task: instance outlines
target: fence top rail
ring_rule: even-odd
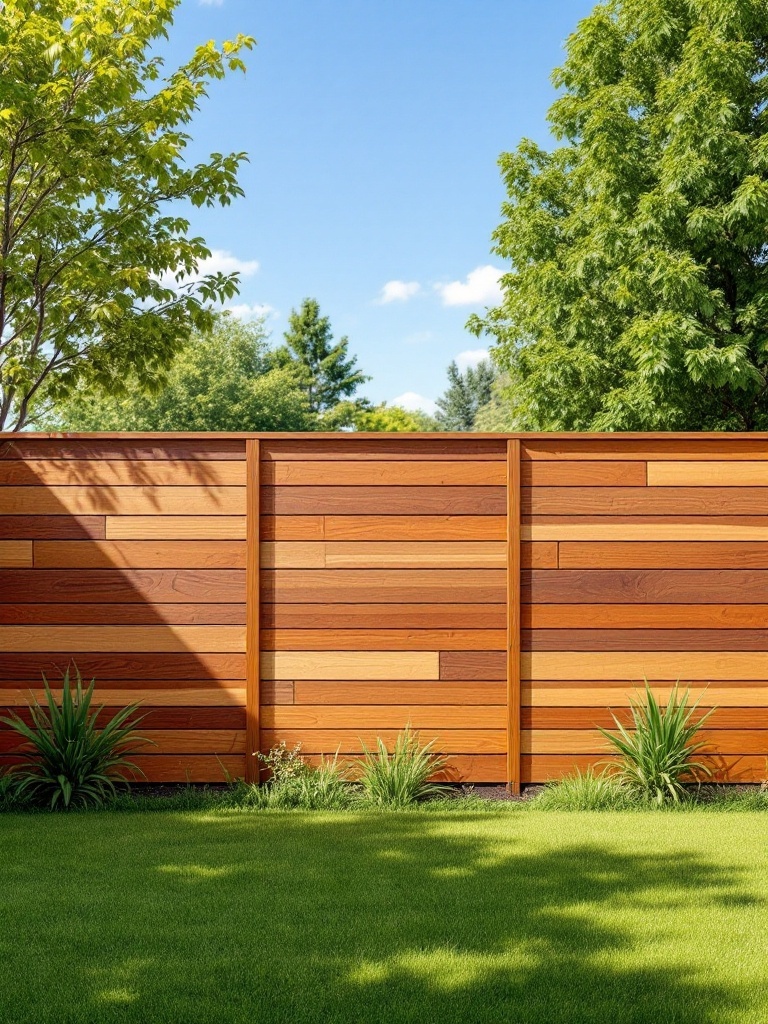
[[[502,441],[519,439],[523,442],[544,441],[554,442],[565,441],[574,442],[596,440],[624,441],[701,440],[732,442],[745,441],[768,441],[768,432],[509,432],[358,432],[354,431],[266,432],[205,432],[201,431],[145,432],[116,431],[96,432],[42,432],[26,431],[14,432],[0,431],[0,442],[19,440],[91,440],[95,439],[130,440],[178,439],[193,440],[229,439],[240,440],[300,440],[304,441],[342,439],[351,442],[381,440],[431,440],[437,442],[448,440],[491,440]]]

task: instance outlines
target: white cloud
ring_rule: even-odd
[[[224,0],[198,0],[199,6],[214,6],[219,7],[223,5]]]
[[[456,281],[445,284],[436,284],[435,289],[440,295],[445,306],[488,305],[500,302],[502,297],[502,293],[499,281],[504,272],[488,264],[477,268],[469,273],[465,281]]]
[[[421,285],[417,282],[408,282],[397,280],[388,281],[383,287],[378,302],[380,304],[386,304],[399,301],[406,301],[421,291]]]
[[[225,274],[239,273],[242,278],[251,277],[257,273],[260,267],[258,260],[244,260],[240,259],[227,250],[213,249],[210,257],[199,261],[197,271],[177,282],[175,274],[167,271],[160,279],[162,284],[167,287],[176,287],[199,282],[204,276],[221,272]]]
[[[242,303],[224,307],[226,312],[227,311],[239,319],[247,320],[248,319],[274,316],[278,315],[277,310],[268,304],[264,303],[260,304],[258,303],[250,305],[246,303]]]
[[[389,405],[398,406],[409,411],[421,411],[430,414],[434,414],[437,408],[436,403],[432,400],[414,392],[406,392],[401,395],[392,399]]]
[[[460,371],[463,372],[470,367],[474,368],[482,361],[489,358],[489,351],[486,349],[478,349],[476,350],[466,350],[460,353],[455,357],[455,361]]]

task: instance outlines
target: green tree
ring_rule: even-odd
[[[78,385],[90,384],[119,391],[128,372],[143,385],[155,382],[194,329],[211,327],[210,301],[227,299],[237,292],[237,275],[218,273],[196,277],[201,261],[211,255],[203,239],[189,234],[189,221],[174,208],[178,202],[201,206],[226,205],[242,192],[236,177],[244,153],[216,154],[191,167],[183,158],[189,139],[186,129],[212,81],[244,66],[239,54],[253,42],[244,35],[217,48],[212,41],[197,48],[187,63],[167,74],[156,48],[166,38],[178,0],[5,0],[0,19],[0,428],[21,429],[43,394],[57,401]]]
[[[241,322],[227,313],[216,316],[213,330],[204,334],[194,333],[174,361],[162,390],[154,394],[143,393],[138,386],[129,387],[121,396],[100,391],[95,393],[81,386],[70,393],[47,425],[56,429],[80,430],[193,431],[235,431],[312,430],[314,419],[307,406],[306,397],[290,367],[272,368],[263,321]]]
[[[407,410],[399,406],[389,406],[384,403],[369,409],[359,408],[353,411],[352,416],[354,429],[358,431],[377,432],[430,432],[439,429],[434,418],[423,412]]]
[[[549,153],[527,139],[499,159],[508,194],[501,224],[494,234],[496,253],[512,262],[503,280],[504,304],[468,325],[495,337],[494,357],[508,373],[516,427],[538,429],[765,429],[768,425],[768,6],[764,0],[608,0],[582,21],[568,42],[565,64],[553,74],[562,93],[548,114],[552,134],[562,143]]]
[[[335,344],[329,319],[320,315],[319,305],[316,300],[308,298],[303,301],[299,312],[293,310],[289,317],[289,330],[284,334],[285,345],[276,350],[274,358],[277,365],[294,367],[307,397],[309,408],[319,419],[319,426],[332,429],[350,425],[355,408],[370,408],[366,402],[346,402],[369,377],[357,369],[357,358],[348,356],[348,337],[343,337]]]
[[[462,373],[454,360],[447,367],[448,386],[444,394],[436,400],[438,409],[435,418],[441,431],[473,431],[478,411],[491,400],[492,388],[496,375],[495,369],[489,359],[484,359],[475,368],[469,367]]]

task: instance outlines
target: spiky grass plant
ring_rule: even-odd
[[[95,680],[85,689],[79,669],[74,665],[74,688],[67,668],[61,682],[62,697],[59,705],[44,674],[45,707],[35,699],[30,707],[31,727],[16,714],[0,720],[27,740],[27,749],[21,751],[25,760],[12,774],[18,799],[36,803],[46,803],[52,809],[103,805],[107,799],[116,796],[118,784],[128,784],[124,773],[128,771],[143,774],[128,757],[139,744],[149,742],[134,733],[140,719],[128,722],[140,705],[133,704],[117,711],[110,721],[101,727],[98,721],[104,706],[91,710]]]
[[[445,767],[446,759],[433,752],[434,741],[421,745],[419,734],[408,726],[397,735],[391,754],[382,739],[378,737],[375,750],[370,750],[361,742],[365,754],[355,762],[359,772],[359,779],[366,802],[375,806],[390,808],[404,808],[417,801],[441,793],[442,787],[434,783],[429,783],[429,779]]]
[[[643,701],[630,700],[633,724],[629,730],[612,714],[618,733],[613,733],[601,728],[600,730],[620,755],[614,763],[616,778],[635,792],[657,804],[662,804],[668,800],[678,803],[687,796],[685,782],[700,782],[703,777],[712,777],[712,770],[694,756],[706,744],[695,740],[696,734],[715,709],[711,709],[695,722],[699,701],[689,704],[690,690],[680,693],[676,682],[665,707],[658,703],[646,679]]]
[[[623,782],[605,769],[598,772],[592,766],[582,773],[578,768],[571,774],[548,784],[540,795],[535,798],[533,804],[537,809],[557,811],[586,811],[623,810],[638,806],[641,802],[636,794]]]

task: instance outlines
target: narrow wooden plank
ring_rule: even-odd
[[[758,461],[696,461],[648,462],[648,486],[700,487],[768,486],[768,452]]]
[[[560,569],[603,568],[699,568],[704,569],[727,568],[751,568],[768,569],[768,543],[724,541],[719,543],[693,542],[648,542],[560,542],[559,565]]]
[[[109,626],[113,625],[134,626],[158,626],[164,622],[181,626],[245,626],[245,604],[71,604],[0,604],[0,624],[6,626],[38,626],[47,624],[63,626],[80,624],[90,626]]]
[[[739,651],[719,652],[704,651],[672,652],[659,651],[617,652],[593,651],[589,652],[540,652],[524,653],[522,657],[524,677],[532,680],[557,679],[622,680],[641,681],[645,678],[653,679],[714,681],[736,679],[764,680],[768,678],[768,666],[765,654]]]
[[[508,659],[506,651],[440,651],[440,680],[447,680],[476,679],[481,680],[502,680],[507,678],[507,669]]]
[[[378,705],[396,704],[463,705],[506,706],[506,682],[433,682],[429,683],[395,682],[373,683],[369,681],[343,682],[307,681],[302,680],[294,683],[294,700],[297,705],[309,704]]]
[[[315,460],[336,462],[346,460],[401,461],[414,459],[418,461],[467,460],[476,459],[482,461],[494,460],[504,462],[506,457],[506,441],[501,437],[495,439],[468,437],[460,438],[437,435],[433,438],[415,438],[402,435],[395,437],[363,437],[354,434],[333,438],[306,436],[289,439],[269,439],[262,442],[262,461],[301,461]]]
[[[664,438],[647,434],[632,439],[622,433],[609,436],[595,437],[575,436],[570,439],[558,438],[533,438],[529,436],[522,439],[523,459],[527,461],[581,461],[585,460],[680,461],[744,460],[753,461],[768,458],[768,442],[764,439],[732,434],[716,439],[699,436],[683,438],[671,436]]]
[[[645,488],[623,487],[541,487],[521,489],[522,510],[525,515],[675,515],[679,514],[722,515],[765,515],[768,511],[768,487],[661,487]]]
[[[630,700],[641,700],[644,692],[644,681],[634,682],[556,681],[549,680],[533,682],[523,681],[523,705],[535,707],[565,707],[614,708],[627,707]],[[729,680],[725,682],[683,684],[690,692],[692,701],[699,700],[703,706],[768,708],[768,683],[762,682]],[[673,681],[661,682],[651,679],[652,690],[659,702],[666,703],[674,685]]]
[[[506,565],[506,545],[501,542],[261,542],[261,565],[266,568],[418,568],[426,567],[461,568],[500,568]],[[537,553],[537,564],[549,564],[552,559],[551,544]]]
[[[22,540],[49,539],[101,539],[105,537],[105,516],[81,516],[59,515],[46,516],[34,515],[0,515],[0,539],[7,540],[18,539]]]
[[[158,730],[144,726],[140,734],[154,745],[140,745],[142,752],[157,754],[245,754],[245,730],[190,729],[186,730]],[[23,749],[26,742],[17,732],[7,729],[0,729],[0,753],[13,753]]]
[[[262,627],[270,629],[291,629],[300,628],[329,630],[354,628],[367,629],[506,629],[506,607],[504,603],[490,604],[390,604],[366,603],[292,604],[263,604],[261,611]]]
[[[304,515],[300,516],[260,516],[260,533],[262,541],[322,541],[325,536],[325,517],[316,515]]]
[[[357,515],[353,516],[324,516],[324,538],[330,541],[404,541],[412,540],[433,541],[506,541],[506,517],[487,515],[472,516],[450,515]],[[285,517],[274,522],[281,523],[299,517]]]
[[[224,625],[204,626],[164,625],[92,625],[0,626],[0,651],[36,652],[159,652],[245,652],[245,627]]]
[[[644,487],[646,483],[646,463],[642,461],[556,461],[528,461],[521,465],[521,484],[526,487],[555,486],[626,486]],[[588,450],[584,458],[589,459]]]
[[[768,570],[534,570],[522,572],[522,599],[524,603],[581,604],[757,604],[764,603],[768,594]]]
[[[441,570],[433,569],[411,570],[347,570],[328,569],[324,570],[263,570],[261,576],[262,600],[268,603],[324,604],[328,602],[336,604],[359,601],[382,603],[403,603],[492,604],[503,603],[506,596],[506,572],[502,570]]]
[[[498,516],[504,514],[506,488],[496,486],[478,486],[340,487],[318,486],[277,488],[267,486],[262,488],[262,511],[264,515],[304,515],[311,514],[334,515],[487,515]]]
[[[555,780],[578,769],[583,772],[591,765],[604,761],[596,755],[558,754],[548,755],[525,755],[522,760],[523,779],[525,783],[542,783]],[[765,757],[744,755],[710,758],[702,755],[702,760],[709,765],[713,773],[711,781],[734,783],[758,783],[764,781],[766,776]]]
[[[108,540],[246,540],[246,516],[217,516],[213,515],[199,516],[159,516],[155,515],[139,516],[121,515],[105,517],[105,535]]]
[[[303,705],[265,707],[262,711],[262,724],[265,729],[285,730],[306,729],[403,729],[408,726],[414,729],[504,729],[506,725],[506,706],[458,705],[427,705],[421,704],[387,705]]]
[[[261,458],[260,441],[251,439],[247,443],[247,471],[248,475],[247,502],[247,575],[246,587],[248,616],[247,621],[246,662],[247,679],[245,775],[248,782],[259,782],[260,768],[257,755],[261,749],[261,673],[260,554],[260,490]]]
[[[356,462],[334,461],[327,462],[309,461],[265,461],[262,477],[262,483],[279,487],[308,486],[312,485],[369,487],[388,486],[451,486],[504,485],[505,479],[503,463],[492,461],[377,461],[361,460]]]
[[[616,732],[615,716],[626,728],[633,724],[630,706],[609,708],[589,707],[527,707],[522,710],[522,729],[592,729],[600,727]],[[768,725],[765,713],[753,707],[720,707],[712,708],[702,704],[693,714],[693,721],[699,721],[707,715],[707,726],[710,731],[733,729],[750,729]]]
[[[523,606],[523,627],[527,629],[562,628],[617,628],[634,629],[651,628],[655,630],[676,629],[743,629],[764,628],[768,622],[768,604],[738,605],[716,604],[659,604],[630,605],[590,604],[544,604]]]
[[[699,516],[662,517],[654,516],[579,517],[551,516],[537,516],[521,528],[523,539],[529,541],[655,541],[715,541],[719,542],[742,541],[768,541],[768,517],[732,517],[716,516]]]
[[[481,651],[506,649],[506,632],[502,629],[383,629],[367,628],[351,629],[342,627],[333,629],[263,629],[261,646],[263,650],[402,650],[442,650]]]
[[[0,679],[30,680],[39,683],[42,671],[46,673],[52,685],[73,661],[89,680],[94,676],[99,681],[105,679],[118,679],[131,680],[140,685],[140,680],[161,680],[230,681],[236,679],[245,680],[245,654],[196,652],[172,653],[98,653],[86,651],[64,652],[0,652]]]
[[[504,783],[506,779],[506,754],[447,754],[445,767],[432,777],[432,781],[451,784],[468,783]],[[346,766],[352,779],[359,777],[359,767],[353,754],[362,752],[358,750],[340,758],[340,762]],[[321,761],[323,754],[311,754],[301,751],[308,764],[317,766]]]
[[[521,446],[519,440],[510,440],[507,445],[507,650],[505,659],[507,719],[507,784],[512,794],[519,795],[521,790],[521,773],[520,762],[521,750],[520,727],[521,687],[521,597],[520,584],[522,561],[521,516],[520,496],[521,492]],[[445,665],[445,676],[441,660],[441,676],[448,679],[456,665]],[[550,555],[551,563],[556,567],[558,563],[558,550],[556,544]]]
[[[601,629],[595,628],[573,629],[557,629],[524,630],[523,637],[523,649],[529,651],[582,651],[598,649],[604,651],[687,651],[728,650],[768,652],[768,628],[751,630],[707,629]]]
[[[108,541],[34,541],[34,564],[37,569],[90,569],[124,567],[140,569],[163,568],[235,569],[244,569],[246,561],[246,544],[242,541],[212,540]]]
[[[324,568],[326,563],[325,552],[325,544],[321,542],[295,541],[266,542],[262,541],[260,545],[260,564],[262,568]]]
[[[9,567],[26,568],[33,566],[33,542],[30,540],[0,540],[0,567]]]
[[[198,461],[245,460],[245,440],[224,434],[214,437],[197,435],[177,436],[158,434],[151,437],[137,433],[129,435],[96,435],[47,437],[33,434],[16,434],[4,437],[0,443],[0,459],[17,460],[95,460],[100,461],[119,460],[142,461]]]
[[[148,730],[232,730],[245,732],[245,708],[237,706],[225,707],[153,707],[142,704],[139,710],[128,717],[127,721],[137,724],[141,736]],[[121,706],[101,707],[99,711],[98,725],[104,727],[117,716],[128,701]],[[14,713],[29,726],[34,725],[30,708],[14,708]]]
[[[374,680],[399,679],[430,680],[439,678],[439,652],[389,651],[325,651],[277,652],[261,651],[261,674],[263,678],[284,679],[325,679],[340,680],[349,679]]]
[[[300,742],[302,753],[349,754],[362,755],[362,743],[372,749],[380,737],[390,750],[395,743],[399,730],[379,729],[284,729],[276,730],[262,729],[262,745],[270,748],[283,740],[291,747]],[[429,728],[419,730],[421,742],[426,743],[434,740],[436,752],[488,754],[506,754],[506,729],[500,728],[495,730],[485,729],[438,730]]]
[[[222,685],[206,689],[200,687],[186,688],[182,685],[173,688],[139,689],[133,686],[118,687],[97,683],[96,696],[97,706],[124,707],[140,701],[142,710],[147,707],[200,708],[230,707],[245,709],[246,693],[244,682],[237,685]],[[45,691],[36,687],[0,687],[0,707],[25,708],[34,700],[42,703],[45,699]],[[57,699],[61,700],[61,691],[53,686],[52,691]]]
[[[616,756],[613,748],[604,735],[597,730],[554,729],[522,731],[523,754],[595,754],[611,760]],[[765,754],[768,743],[768,733],[765,729],[747,730],[710,730],[704,727],[697,735],[697,740],[706,744],[701,753],[722,755],[739,754]]]
[[[171,569],[166,570],[118,569],[83,570],[79,571],[35,569],[0,569],[0,593],[12,594],[16,603],[60,603],[66,601],[90,603],[103,601],[109,603],[238,603],[245,601],[245,572],[241,570]]]
[[[102,515],[245,515],[245,487],[126,486],[117,488],[106,487],[56,486],[28,486],[14,487],[0,487],[0,515],[60,515],[68,513],[81,516]]]
[[[24,485],[108,487],[121,486],[187,486],[198,487],[245,486],[245,464],[237,461],[185,460],[168,461],[148,460],[60,460],[43,458],[35,460],[0,460],[0,486],[20,486]]]

